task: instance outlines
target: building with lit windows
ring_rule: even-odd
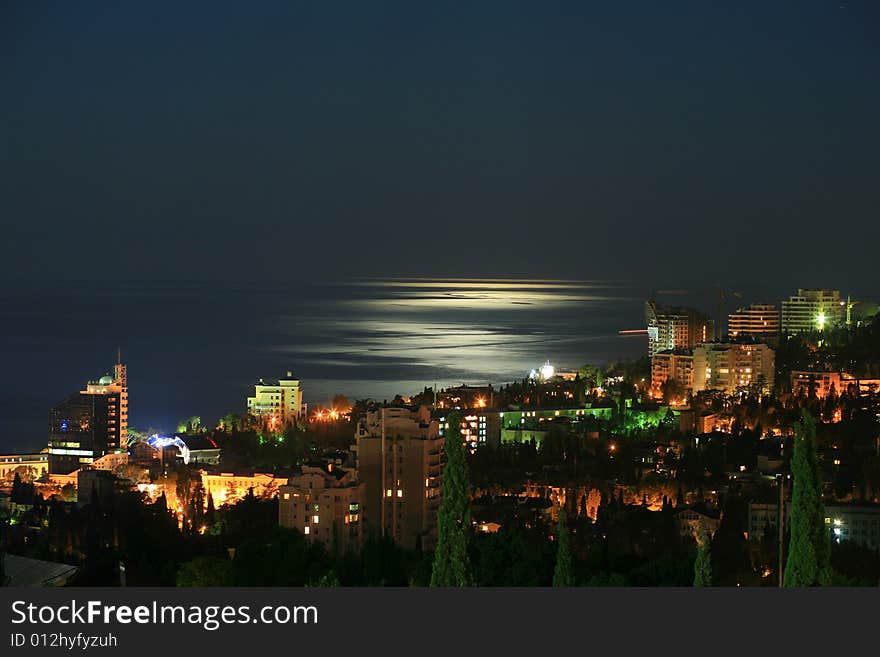
[[[247,398],[247,410],[248,414],[265,421],[272,427],[280,429],[295,422],[299,418],[305,414],[306,410],[303,404],[300,380],[292,378],[292,373],[288,370],[287,377],[276,382],[265,382],[262,378],[255,386],[255,391],[253,396]]]
[[[791,376],[792,394],[823,399],[831,395],[852,394],[857,395],[876,394],[880,389],[880,379],[860,379],[844,372],[818,371],[792,371]]]
[[[682,348],[689,348],[701,343],[714,339],[714,321],[707,315],[691,308],[681,307],[659,307],[653,299],[645,303],[645,311],[649,344],[648,351],[651,357],[657,352]]]
[[[461,411],[462,419],[460,429],[466,445],[472,451],[478,447],[485,445],[498,446],[501,429],[501,412],[495,409],[477,409]],[[448,426],[445,414],[439,418],[440,426],[440,435],[445,436]]]
[[[444,438],[440,434],[439,420],[432,419],[430,409],[421,406],[418,410],[385,407],[367,412],[364,418],[358,425],[355,433],[358,476],[364,484],[364,494],[362,503],[363,521],[380,534],[391,538],[405,548],[412,549],[419,544],[426,549],[433,549],[437,538],[437,513],[441,498]]]
[[[854,504],[831,504],[825,506],[825,523],[829,530],[832,538],[835,542],[850,541],[856,544],[874,551],[880,550],[880,505]]]
[[[124,452],[127,447],[128,421],[128,395],[126,366],[117,361],[112,376],[108,374],[87,383],[85,389],[74,394],[53,407],[49,415],[49,473],[68,474],[109,453]]]
[[[782,302],[781,323],[781,332],[787,334],[814,331],[840,326],[844,321],[846,314],[846,302],[842,301],[838,290],[809,289],[799,289],[797,294]]]
[[[741,308],[728,315],[728,332],[731,339],[747,337],[774,341],[778,338],[780,328],[779,309],[775,304],[765,304],[761,303]]]
[[[693,364],[694,360],[692,351],[688,349],[680,349],[676,350],[667,350],[655,353],[651,360],[651,392],[653,397],[662,397],[663,385],[669,380],[677,381],[687,392],[693,388]]]
[[[693,391],[697,392],[708,389],[721,390],[733,395],[738,390],[760,385],[763,393],[772,390],[775,378],[775,352],[770,346],[763,343],[706,343],[693,348]]]
[[[363,541],[363,535],[360,508],[366,485],[359,481],[356,470],[329,465],[325,467],[303,466],[301,473],[290,478],[287,485],[279,487],[279,525],[302,532],[309,542],[319,542],[342,553],[359,551]]]

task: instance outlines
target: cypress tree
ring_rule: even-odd
[[[791,532],[788,557],[784,573],[784,587],[804,587],[830,584],[831,576],[829,536],[824,524],[824,508],[821,489],[821,478],[815,436],[815,419],[804,409],[802,421],[797,424],[791,465],[793,481],[791,509]]]
[[[569,537],[566,522],[566,516],[564,508],[560,508],[558,521],[556,530],[557,552],[553,580],[553,587],[565,587],[574,586],[575,581],[572,558],[569,543]]]
[[[697,538],[698,543],[696,558],[694,564],[694,576],[693,587],[707,587],[712,586],[713,573],[712,571],[711,538],[705,528],[701,528]]]
[[[461,418],[460,413],[454,412],[447,417],[448,427],[446,432],[445,449],[446,461],[443,471],[443,496],[438,513],[438,541],[434,556],[431,583],[431,587],[462,587],[471,585],[471,577],[468,553],[468,538],[471,526],[469,479],[466,458],[460,430]]]

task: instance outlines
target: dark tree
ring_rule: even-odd
[[[462,587],[471,585],[471,575],[468,554],[468,537],[470,529],[470,518],[469,481],[466,458],[460,431],[461,415],[453,411],[449,416],[445,444],[446,463],[443,472],[443,497],[438,514],[438,543],[435,551],[431,581],[431,587]]]
[[[570,549],[570,539],[566,523],[566,515],[564,509],[560,508],[559,517],[556,529],[557,552],[553,580],[553,587],[569,587],[574,585],[575,581],[572,555]]]
[[[711,587],[713,578],[712,569],[711,538],[705,528],[702,528],[698,535],[697,555],[694,564],[694,579],[693,583],[694,587]]]
[[[824,525],[824,508],[821,489],[821,478],[815,436],[816,432],[815,421],[808,411],[804,410],[802,420],[797,424],[794,451],[791,464],[793,480],[791,519],[791,533],[788,556],[784,576],[785,587],[825,586],[831,583],[830,544],[828,533]]]

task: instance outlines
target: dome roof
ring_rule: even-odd
[[[98,381],[98,385],[103,385],[101,386],[110,385],[113,383],[113,379],[114,378],[109,375],[103,375]]]

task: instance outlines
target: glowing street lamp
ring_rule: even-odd
[[[820,331],[824,329],[825,322],[826,318],[824,312],[820,312],[817,318],[817,322],[818,328]]]

